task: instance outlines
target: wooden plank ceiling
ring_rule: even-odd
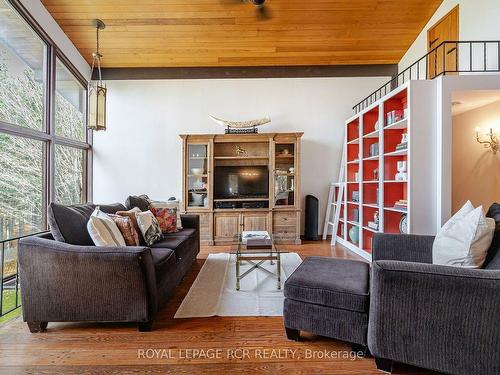
[[[443,0],[268,0],[265,5],[273,17],[269,19],[258,19],[254,5],[225,0],[41,0],[45,6],[87,60],[95,49],[95,31],[91,25],[91,19],[100,18],[108,25],[101,35],[101,47],[104,67],[192,67],[331,65],[372,64],[393,64],[398,62],[439,5]]]

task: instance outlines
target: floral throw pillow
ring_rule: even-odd
[[[110,214],[107,215],[115,222],[123,237],[127,246],[139,246],[139,236],[133,222],[130,217]]]
[[[173,208],[159,208],[151,207],[150,209],[153,214],[157,220],[163,234],[172,233],[178,231],[177,224],[177,209]]]
[[[144,212],[136,212],[136,218],[140,229],[146,244],[146,245],[150,246],[162,239],[162,232],[160,228],[159,224],[152,212],[148,210]]]

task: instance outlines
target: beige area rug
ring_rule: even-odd
[[[221,316],[283,316],[283,289],[279,290],[276,287],[276,278],[262,270],[255,270],[241,280],[240,291],[236,290],[235,254],[219,253],[221,254],[210,254],[197,277],[173,318],[187,318]],[[302,263],[301,259],[297,253],[283,253],[281,257],[281,278],[282,286],[291,273]],[[274,273],[277,264],[272,265],[267,261],[263,266]],[[247,262],[241,265],[241,274],[251,267]]]

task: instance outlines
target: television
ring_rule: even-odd
[[[269,172],[267,166],[215,166],[214,185],[214,199],[261,198],[268,198],[269,194]]]

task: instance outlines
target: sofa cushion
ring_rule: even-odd
[[[369,264],[365,262],[349,260],[320,257],[308,257],[303,262],[287,280],[285,284],[284,291],[285,297],[302,302],[327,306],[341,309],[359,312],[368,312],[369,300],[369,279],[370,275]]]
[[[492,242],[487,254],[484,266],[482,266],[486,269],[500,269],[500,203],[494,203],[489,209],[486,216],[495,220],[496,228]]]
[[[135,226],[138,223],[136,222],[134,226],[134,223],[130,216],[123,216],[116,214],[107,214],[114,222],[120,231],[125,241],[126,246],[140,246],[139,235]],[[123,211],[117,211],[120,212],[125,212]]]
[[[176,264],[176,257],[174,251],[170,249],[164,248],[157,248],[151,250],[155,271],[157,282],[167,273],[172,266]]]
[[[155,208],[167,208],[176,209],[177,217],[177,229],[182,229],[181,212],[180,202],[178,200],[166,201],[167,202],[161,201],[151,201],[150,199],[150,209]]]
[[[150,207],[150,210],[156,218],[159,224],[163,234],[174,233],[178,231],[177,222],[177,210],[170,208],[160,208]]]
[[[94,205],[94,207],[99,206],[100,210],[105,213],[108,214],[116,214],[116,212],[125,210],[126,209],[124,205],[120,203],[112,203],[114,204],[102,205],[100,204]]]
[[[493,219],[485,217],[482,206],[475,208],[468,200],[460,210],[453,215],[443,226],[437,233],[434,241],[432,250],[433,264],[440,265],[473,268],[481,268],[484,263],[493,238],[495,227],[495,223]]]
[[[125,204],[128,210],[133,209],[131,208],[137,207],[142,211],[146,211],[149,209],[150,201],[148,196],[144,194],[143,195],[137,196],[129,196],[126,200]]]
[[[194,238],[190,237],[178,236],[177,237],[173,236],[166,236],[165,238],[149,247],[154,251],[153,249],[162,248],[166,248],[170,249],[174,251],[178,260],[188,255],[193,249],[195,247],[194,242]]]
[[[180,229],[179,231],[171,233],[165,234],[164,235],[165,238],[174,237],[192,237],[196,236],[196,234],[197,230],[192,228],[183,228],[185,229]]]
[[[68,206],[52,202],[48,208],[48,221],[50,230],[55,240],[75,245],[80,245],[89,246],[94,244],[87,230],[87,223],[91,215],[95,208],[95,204],[88,204]]]
[[[99,207],[96,207],[87,224],[87,229],[93,241],[96,246],[122,247],[126,246],[125,240],[117,225],[109,215],[101,211]]]
[[[68,206],[52,202],[48,208],[48,222],[50,230],[55,240],[75,245],[80,245],[89,246],[94,244],[87,230],[87,223],[96,205],[91,203]],[[100,205],[101,211],[105,213],[114,214],[116,211],[126,209],[122,204],[117,203],[109,205]]]
[[[136,212],[136,216],[137,222],[144,240],[147,245],[150,246],[162,239],[162,233],[159,225],[154,215],[148,210],[143,212]]]

